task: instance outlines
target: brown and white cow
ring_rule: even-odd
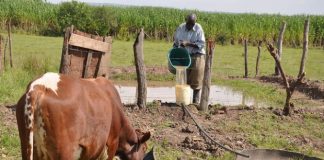
[[[68,76],[55,73],[46,73],[41,77],[31,82],[28,86],[26,92],[20,99],[17,105],[17,119],[21,144],[22,160],[31,160],[35,159],[42,160],[67,160],[80,159],[84,160],[97,159],[101,153],[107,149],[108,159],[111,160],[118,151],[125,159],[136,160],[142,160],[147,149],[146,142],[150,137],[150,132],[144,133],[138,130],[133,129],[130,123],[124,115],[122,109],[122,104],[118,93],[112,83],[104,78],[88,79],[73,78]]]

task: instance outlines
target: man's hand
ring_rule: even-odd
[[[199,47],[195,44],[188,41],[180,41],[180,45],[181,47],[185,47],[189,46],[194,48],[198,48]]]
[[[180,41],[180,46],[182,47],[186,47],[190,45],[191,43],[188,41]]]

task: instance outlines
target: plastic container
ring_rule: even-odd
[[[191,101],[191,89],[189,85],[187,85],[187,79],[186,66],[175,66],[176,72],[176,84],[175,89],[176,95],[176,103],[180,105],[182,103],[185,105],[189,105]]]
[[[191,101],[191,90],[190,86],[185,84],[181,85],[176,84],[178,85],[175,86],[176,98],[176,102],[179,106],[182,102],[185,105],[189,105]]]

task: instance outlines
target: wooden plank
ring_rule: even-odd
[[[91,38],[82,36],[77,34],[73,34],[73,32],[70,38],[69,45],[71,45],[79,47],[93,50],[103,52],[107,52],[109,48],[109,44],[105,42],[96,40]]]
[[[137,37],[133,46],[134,55],[135,59],[135,63],[137,76],[138,85],[137,90],[137,104],[139,107],[140,108],[145,108],[146,106],[147,90],[146,78],[146,74],[144,62],[143,47],[144,36],[144,32],[143,27],[139,33],[138,33]]]
[[[88,76],[88,74],[89,76],[88,71],[91,61],[92,57],[92,53],[90,50],[87,55],[86,62],[86,64],[83,70],[83,78],[89,78]]]
[[[203,84],[201,96],[200,106],[199,110],[206,112],[208,111],[208,107],[210,91],[211,77],[212,66],[213,56],[215,46],[213,41],[210,40],[209,39],[207,49],[208,47],[208,52],[206,55],[205,68],[204,73]]]
[[[107,47],[109,47],[108,51],[101,55],[99,64],[96,66],[99,66],[98,69],[97,73],[96,71],[96,76],[102,76],[108,79],[109,77],[109,65],[110,65],[109,63],[111,55],[112,39],[109,35],[108,37],[105,37],[103,41],[109,44],[109,46]]]

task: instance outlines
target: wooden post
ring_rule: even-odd
[[[2,44],[3,38],[0,34],[0,73],[2,73],[2,68],[3,70],[2,63]]]
[[[109,64],[110,66],[109,62],[111,55],[111,47],[112,39],[110,36],[106,37],[105,37],[103,41],[109,43],[109,48],[107,52],[103,53],[100,59],[100,64],[98,75],[101,76],[102,76],[108,79],[109,77]]]
[[[258,52],[256,62],[256,70],[255,77],[257,77],[259,73],[259,62],[260,58],[261,50],[262,41],[259,41],[258,46]]]
[[[62,52],[61,63],[60,67],[59,72],[63,74],[67,74],[68,72],[69,58],[70,60],[68,53],[69,44],[68,43],[70,37],[73,32],[73,27],[74,29],[73,25],[70,27],[66,28],[63,44]]]
[[[9,21],[7,25],[8,27],[8,32],[9,46],[9,50],[10,62],[10,66],[13,67],[12,56],[12,45],[11,30],[11,19],[9,19]]]
[[[211,78],[212,63],[214,50],[215,46],[213,41],[212,40],[208,40],[207,47],[208,51],[206,55],[205,67],[204,72],[203,84],[201,96],[200,106],[199,110],[206,112],[208,111],[208,106],[210,90]]]
[[[303,52],[301,61],[300,68],[298,76],[302,75],[305,71],[304,72],[305,68],[305,63],[308,51],[308,40],[309,24],[310,22],[309,17],[306,21],[305,19],[304,28],[303,43]]]
[[[86,64],[83,71],[83,78],[89,78],[88,75],[88,69],[91,63],[92,57],[92,51],[90,51],[87,53]]]
[[[3,62],[4,70],[6,70],[6,52],[8,41],[8,37],[5,41],[4,51],[3,55],[4,54],[3,58]]]
[[[134,55],[135,59],[135,63],[137,76],[138,85],[137,90],[137,105],[138,105],[140,109],[145,108],[146,108],[147,89],[146,78],[146,74],[144,62],[143,46],[144,36],[144,29],[142,28],[138,34],[133,46]]]
[[[247,56],[248,58],[247,47],[247,39],[244,39],[244,59],[245,69],[245,73],[244,78],[247,78],[248,76],[248,65],[247,62],[248,64]]]
[[[280,31],[277,45],[278,51],[279,61],[281,61],[282,51],[283,38],[286,27],[286,22],[282,22],[282,25]],[[275,75],[278,76],[279,76],[279,70],[275,62]]]

